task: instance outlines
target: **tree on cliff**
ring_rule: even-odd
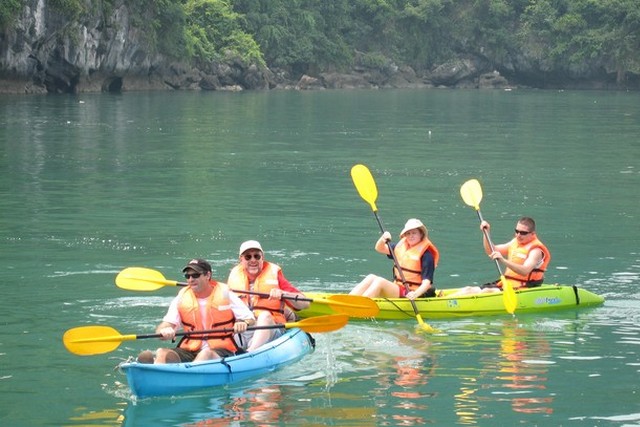
[[[614,71],[619,84],[623,83],[627,73],[640,74],[640,11],[637,0],[570,0],[561,1],[539,0],[530,4],[525,10],[522,19],[523,25],[519,35],[521,39],[520,45],[549,70],[562,69],[585,75],[589,66],[601,67],[604,73]]]

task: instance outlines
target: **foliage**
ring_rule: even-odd
[[[55,9],[66,17],[70,20],[77,20],[86,10],[86,2],[82,0],[48,0],[47,4]]]
[[[266,65],[259,47],[251,35],[243,31],[241,26],[242,16],[232,10],[228,2],[221,0],[188,0],[184,8],[186,16],[186,36],[189,51],[200,61],[210,61],[229,56],[239,57],[247,63],[255,63],[262,66]]]
[[[613,68],[620,83],[628,71],[638,73],[640,69],[640,13],[636,0],[541,0],[531,4],[525,10],[522,18],[523,24],[520,34],[522,46],[536,46],[534,57],[540,61],[550,63],[557,68],[572,66],[578,70],[590,64],[600,64],[605,68]]]
[[[23,5],[21,0],[3,0],[0,3],[0,27],[4,28],[12,23],[18,15],[22,9]]]
[[[182,5],[174,0],[134,0],[127,2],[131,12],[131,23],[140,30],[151,52],[160,52],[171,57],[189,59],[186,47],[185,26],[186,19]],[[102,3],[104,8],[109,6],[106,1]]]

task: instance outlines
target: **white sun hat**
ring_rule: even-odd
[[[414,229],[420,229],[422,230],[424,235],[428,234],[427,233],[427,229],[425,225],[418,219],[414,218],[410,218],[406,223],[403,229],[400,234],[400,238],[401,237],[407,232]]]

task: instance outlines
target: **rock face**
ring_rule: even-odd
[[[33,93],[116,92],[120,91],[181,89],[186,90],[223,90],[266,89],[270,86],[269,71],[234,60],[219,64],[208,64],[205,69],[198,69],[188,64],[174,62],[160,54],[151,52],[144,40],[144,35],[132,22],[130,11],[125,1],[114,1],[110,16],[96,16],[84,22],[69,23],[43,0],[28,0],[19,18],[13,26],[0,34],[0,92]]]
[[[25,92],[67,93],[89,91],[114,91],[126,89],[131,79],[137,87],[142,84],[151,88],[161,86],[163,82],[148,72],[157,59],[150,57],[137,41],[140,37],[135,28],[131,25],[127,8],[122,6],[114,8],[112,16],[103,20],[98,17],[92,22],[70,26],[51,8],[47,6],[45,0],[30,0],[13,28],[5,32],[0,40],[3,53],[0,62],[3,77],[8,78],[16,88],[22,85]],[[109,21],[118,25],[107,25]]]

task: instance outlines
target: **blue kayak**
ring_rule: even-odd
[[[139,398],[158,396],[178,395],[205,388],[235,383],[254,377],[261,376],[298,361],[313,350],[313,339],[305,332],[297,328],[292,328],[282,336],[266,344],[255,351],[221,359],[200,362],[169,364],[146,364],[135,362],[121,363],[120,368],[126,374],[128,382],[133,394]]]

